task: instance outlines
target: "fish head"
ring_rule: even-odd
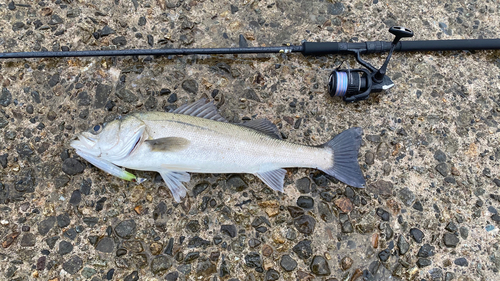
[[[145,130],[146,126],[143,121],[133,116],[129,116],[121,120],[115,120],[107,124],[102,130],[102,131],[95,135],[89,132],[84,132],[78,135],[78,138],[70,143],[71,147],[75,148],[77,153],[81,152],[110,162],[121,160],[130,155],[139,145],[145,138]]]

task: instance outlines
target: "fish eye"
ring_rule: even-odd
[[[89,130],[91,134],[96,135],[98,134],[103,130],[104,126],[103,124],[98,124],[96,125]]]

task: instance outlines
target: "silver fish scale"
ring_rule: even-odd
[[[179,137],[187,139],[190,143],[188,147],[181,151],[173,151],[153,152],[148,149],[147,145],[143,143],[137,151],[125,159],[115,164],[138,170],[154,170],[160,167],[175,171],[182,171],[202,173],[255,173],[288,167],[326,168],[332,166],[333,158],[328,148],[313,147],[286,142],[261,133],[255,130],[238,125],[204,119],[186,115],[158,112],[133,114],[133,116],[143,121],[146,125],[146,130],[149,139],[155,139],[171,137]]]

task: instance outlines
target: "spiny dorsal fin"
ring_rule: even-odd
[[[274,138],[281,139],[282,139],[281,135],[278,129],[275,124],[274,124],[270,121],[266,119],[256,119],[240,124],[240,125],[253,129],[265,134]]]
[[[188,115],[203,118],[221,122],[227,122],[224,117],[219,114],[216,107],[212,101],[207,103],[207,99],[203,98],[191,104],[185,104],[174,110],[169,112],[174,113]]]
[[[183,150],[189,146],[190,142],[189,140],[181,137],[164,137],[166,138],[162,138],[150,140],[146,140],[145,143],[146,143],[150,146],[152,151],[167,152],[171,152]]]
[[[275,170],[257,173],[255,175],[261,179],[264,183],[274,190],[278,191],[283,192],[284,179],[286,172],[286,170],[282,169],[277,169]]]

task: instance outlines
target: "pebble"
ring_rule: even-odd
[[[259,97],[255,91],[254,89],[249,88],[244,90],[242,95],[241,98],[244,98],[248,100],[253,100],[258,102],[262,102],[261,101]]]
[[[167,102],[171,103],[175,103],[176,102],[178,98],[177,99],[177,94],[175,93],[173,93],[168,97]]]
[[[70,259],[63,263],[63,269],[70,274],[74,274],[81,270],[82,266],[83,266],[83,262],[81,258],[77,256],[72,256]]]
[[[220,231],[225,234],[232,238],[235,238],[237,235],[237,229],[235,225],[221,225],[221,227]]]
[[[57,216],[57,223],[60,228],[63,228],[69,225],[71,221],[69,215],[66,213],[65,213]]]
[[[126,255],[128,252],[126,249],[118,249],[116,252],[116,256],[119,257]]]
[[[353,262],[352,258],[351,258],[347,256],[345,257],[341,260],[341,266],[342,270],[346,271],[346,270],[350,269],[353,263]]]
[[[200,252],[196,251],[194,252],[190,252],[187,254],[186,255],[184,259],[184,263],[189,263],[199,258],[200,254]]]
[[[182,87],[186,92],[194,94],[197,94],[198,90],[198,83],[193,79],[189,79],[182,82]]]
[[[80,190],[74,190],[70,198],[69,203],[73,205],[78,205],[81,201],[81,194]]]
[[[2,117],[0,117],[0,129],[4,128],[5,127],[9,124],[9,121],[5,119]]]
[[[378,256],[379,258],[382,262],[386,262],[389,258],[391,253],[389,249],[386,249],[384,250],[380,252],[379,252]]]
[[[380,143],[381,141],[381,136],[379,135],[366,135],[365,139],[366,138],[369,141],[377,143]]]
[[[31,247],[35,245],[36,241],[36,236],[32,233],[26,233],[22,236],[20,244],[23,247]]]
[[[404,187],[404,188],[400,190],[398,194],[398,198],[407,206],[409,207],[410,206],[414,203],[415,199],[415,195],[414,194],[408,187]]]
[[[293,252],[300,258],[305,260],[311,257],[312,255],[311,241],[309,240],[304,240],[302,241],[301,241],[296,245],[292,248]]]
[[[280,262],[280,265],[285,271],[290,272],[294,270],[297,266],[297,262],[289,255],[283,255]]]
[[[228,187],[236,192],[240,192],[248,188],[248,186],[243,180],[240,176],[236,175],[237,176],[231,176],[226,182],[226,184]]]
[[[454,264],[458,265],[459,266],[468,266],[468,262],[467,259],[466,259],[462,257],[461,258],[457,258],[454,262]]]
[[[143,16],[139,18],[138,25],[141,26],[145,26],[146,24],[146,18]]]
[[[418,257],[427,258],[432,256],[436,253],[434,253],[435,247],[434,247],[429,244],[424,244],[419,250],[418,254],[417,255]]]
[[[310,269],[313,274],[320,276],[327,276],[331,274],[331,271],[329,265],[327,261],[324,257],[320,256],[314,256],[310,265]]]
[[[456,225],[452,222],[449,222],[445,228],[448,231],[452,232],[456,232],[458,229]]]
[[[415,242],[420,243],[421,243],[424,237],[424,235],[422,231],[417,228],[411,228],[410,230],[410,234],[412,238],[413,238]]]
[[[280,276],[279,272],[273,269],[269,269],[266,273],[265,278],[266,281],[274,281],[279,279],[280,277]]]
[[[6,130],[4,135],[5,137],[5,139],[10,140],[14,140],[16,138],[17,134],[15,131]]]
[[[311,181],[307,176],[296,181],[295,185],[297,189],[300,193],[305,194],[310,193],[310,187]]]
[[[111,34],[115,34],[116,33],[115,30],[114,30],[107,25],[103,27],[100,32],[100,36],[102,37],[107,36]]]
[[[422,211],[421,212],[423,211],[423,207],[420,201],[418,200],[413,204],[412,208],[413,208],[418,211]]]
[[[125,46],[127,43],[127,41],[125,37],[123,36],[119,36],[112,39],[112,43],[115,45],[120,46]]]
[[[440,163],[435,167],[436,171],[438,171],[443,177],[447,177],[450,171],[448,165],[445,163]]]
[[[48,84],[50,87],[54,87],[56,85],[60,82],[60,75],[59,73],[55,73],[55,74],[51,76],[48,82]]]
[[[273,252],[273,248],[270,246],[266,244],[264,244],[261,251],[263,255],[267,257],[271,256]]]
[[[438,150],[434,153],[434,157],[438,162],[442,163],[446,161],[446,156],[444,152],[440,150]]]
[[[126,103],[134,103],[138,101],[138,97],[129,90],[124,88],[122,88],[116,92],[116,96],[122,100]]]
[[[241,34],[239,36],[239,47],[242,48],[246,48],[248,47],[248,43],[245,37]]]
[[[109,96],[111,94],[113,87],[109,85],[103,84],[97,84],[96,88],[95,93],[94,107],[98,108],[102,108],[105,106]]]
[[[65,159],[62,165],[62,168],[63,172],[71,176],[74,175],[81,173],[83,173],[85,166],[83,163],[76,159],[72,158],[68,158],[66,159]]]
[[[445,233],[443,236],[443,241],[446,247],[448,247],[455,248],[457,245],[459,241],[459,239],[457,236],[457,235],[450,233]]]
[[[251,252],[245,256],[245,260],[246,266],[253,268],[262,268],[262,261],[259,254],[255,252]]]
[[[307,209],[312,209],[314,206],[314,201],[312,197],[308,196],[300,196],[297,200],[297,205],[302,208]]]
[[[179,276],[179,273],[176,271],[168,273],[165,277],[165,280],[170,281],[177,281]]]
[[[321,219],[328,223],[333,222],[334,218],[334,216],[328,204],[324,202],[319,202],[318,207],[318,214],[319,214]]]
[[[431,265],[432,263],[430,259],[424,258],[419,258],[417,261],[417,266],[420,268],[426,267]]]
[[[40,271],[44,270],[46,265],[46,256],[42,256],[38,258],[36,265],[36,269]]]
[[[353,209],[354,207],[350,199],[346,197],[343,197],[336,199],[334,202],[337,207],[344,213],[350,213]]]
[[[445,279],[443,280],[447,281],[451,281],[455,279],[455,274],[451,272],[446,272],[445,277]]]
[[[249,240],[248,243],[249,247],[253,248],[258,247],[261,243],[261,241],[257,239],[253,238]]]
[[[126,220],[121,222],[117,225],[116,225],[114,229],[117,235],[122,238],[124,239],[128,239],[132,238],[135,234],[136,230],[136,224],[134,220],[130,219],[131,220]]]
[[[140,253],[144,250],[141,242],[139,241],[124,241],[122,245],[125,248],[129,251],[133,253]]]
[[[186,225],[186,229],[194,233],[196,233],[200,231],[200,224],[198,220],[190,220]]]
[[[494,179],[493,180],[493,181],[497,187],[500,187],[500,179],[496,178]]]
[[[0,155],[0,165],[4,168],[8,167],[7,166],[8,160],[8,154],[2,154],[4,155]]]
[[[59,248],[58,252],[60,255],[64,255],[69,253],[72,252],[73,248],[73,245],[69,242],[62,240],[59,244]]]
[[[302,215],[294,220],[294,225],[296,228],[298,232],[309,235],[313,233],[315,228],[316,223],[315,219],[308,215]]]
[[[365,163],[368,165],[372,165],[374,164],[374,160],[375,156],[372,152],[367,152],[365,155]]]
[[[54,236],[49,238],[48,238],[45,240],[47,244],[50,249],[53,249],[55,245],[59,238],[59,236]]]
[[[388,181],[382,180],[380,180],[373,183],[368,186],[368,190],[374,194],[375,194],[383,198],[388,198],[392,197],[393,185],[393,183]]]
[[[0,106],[1,104],[4,108],[5,107],[9,106],[12,100],[12,96],[10,91],[6,88],[2,88],[2,91],[0,95]]]
[[[469,232],[467,227],[460,227],[459,231],[460,233],[460,237],[461,235],[462,239],[466,239],[468,238],[468,234]]]
[[[381,208],[377,208],[376,210],[376,214],[384,221],[389,221],[390,219],[390,214],[386,211]]]
[[[115,247],[114,241],[112,238],[108,237],[104,237],[98,241],[96,248],[96,250],[102,252],[107,253],[112,253]]]
[[[47,219],[41,221],[38,225],[38,230],[39,234],[43,236],[47,234],[52,228],[55,224],[56,220],[57,219],[53,216],[49,217],[45,218]]]
[[[133,271],[133,272],[126,276],[123,280],[124,281],[138,281],[139,279],[138,271]]]
[[[212,263],[209,258],[200,258],[197,264],[196,271],[196,275],[202,277],[208,277],[217,272],[217,268],[215,264]]]
[[[31,105],[27,105],[26,110],[27,113],[29,114],[33,114],[34,110],[33,106]]]

